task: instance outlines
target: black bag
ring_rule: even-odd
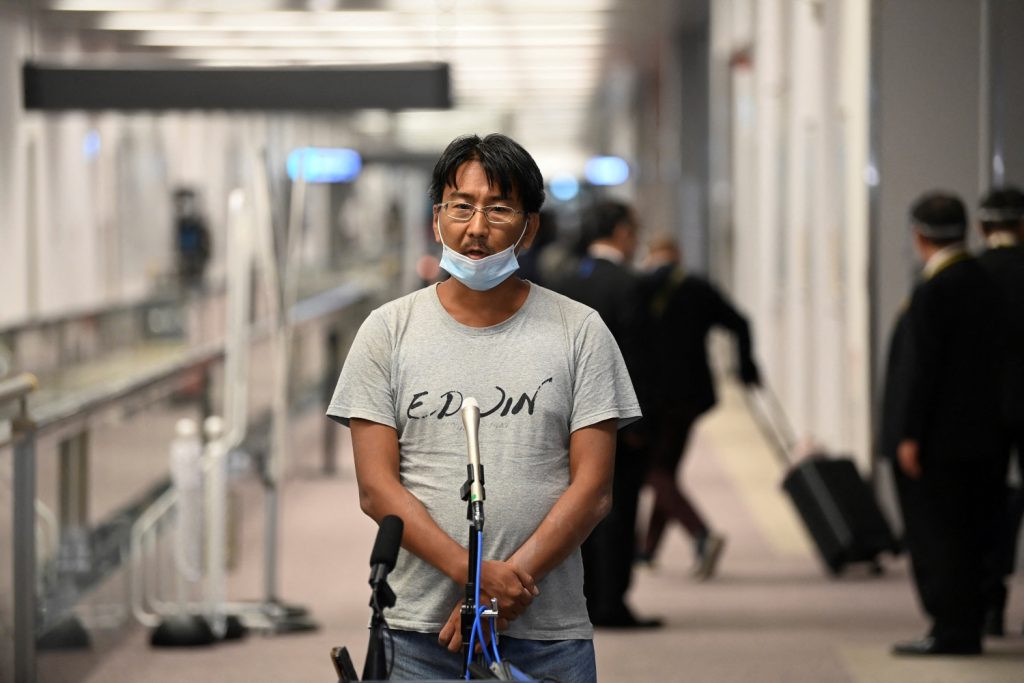
[[[815,453],[794,463],[790,454],[793,441],[789,435],[788,424],[778,404],[766,389],[754,390],[761,400],[749,402],[753,416],[771,442],[780,460],[787,470],[782,484],[811,536],[824,564],[833,575],[839,575],[848,563],[869,562],[876,573],[882,572],[877,555],[887,551],[898,555],[900,547],[879,507],[871,489],[861,476],[852,460]]]

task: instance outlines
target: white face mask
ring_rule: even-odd
[[[480,259],[472,259],[449,248],[444,242],[438,215],[437,222],[438,234],[442,244],[442,255],[439,266],[468,287],[477,291],[486,291],[494,288],[518,270],[519,266],[515,251],[525,235],[527,226],[524,225],[523,232],[514,244],[502,251]]]

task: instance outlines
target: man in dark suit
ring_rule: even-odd
[[[925,638],[895,645],[893,651],[899,655],[980,654],[984,612],[984,560],[990,546],[1006,471],[998,411],[998,393],[1002,330],[995,287],[979,263],[965,251],[966,212],[960,199],[946,193],[928,193],[914,203],[910,217],[914,247],[924,264],[921,282],[915,287],[890,351],[890,371],[898,373],[895,381],[888,381],[885,405],[892,412],[883,431],[889,456],[896,459],[896,480],[915,583],[923,608],[932,620],[931,630]]]
[[[648,266],[651,270],[643,281],[651,319],[650,354],[657,359],[658,371],[650,377],[650,398],[647,409],[652,438],[651,467],[647,481],[654,491],[655,499],[644,541],[638,552],[638,559],[649,561],[654,557],[667,522],[678,521],[695,541],[694,577],[703,580],[712,577],[726,538],[712,531],[703,517],[677,483],[677,472],[682,462],[691,429],[699,417],[716,404],[716,394],[707,352],[707,338],[712,328],[719,327],[729,331],[735,339],[740,379],[747,385],[759,384],[759,372],[753,359],[750,329],[747,321],[717,288],[705,279],[685,271],[681,264],[681,250],[671,238],[657,238],[649,243]]]
[[[1024,473],[1024,244],[1020,241],[1024,231],[1024,194],[1018,188],[1007,187],[992,190],[982,199],[979,209],[979,223],[987,248],[977,259],[998,286],[1006,330],[1006,354],[1002,377],[1002,414],[1006,427],[1006,449],[1008,456],[1017,453],[1018,472]],[[997,543],[989,564],[988,605],[985,623],[986,635],[1004,636],[1004,617],[1008,592],[1005,578],[1014,572],[1016,548],[1024,505],[1024,495],[1019,485],[1008,489],[1004,513],[999,526]]]
[[[621,202],[603,199],[590,208],[583,217],[581,240],[587,249],[575,269],[553,286],[556,290],[597,310],[619,345],[642,407],[646,410],[645,390],[647,373],[645,355],[641,346],[646,325],[638,278],[629,268],[638,243],[639,224],[631,207]],[[646,477],[648,467],[647,442],[643,425],[638,424],[620,430],[617,437],[611,512],[593,531],[582,547],[585,577],[585,591],[591,622],[598,627],[627,628],[645,628],[661,626],[660,620],[637,618],[625,603],[625,596],[631,583],[633,547],[639,491]]]

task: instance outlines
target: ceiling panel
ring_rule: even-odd
[[[696,7],[708,0],[665,1],[649,0],[233,0],[60,0],[36,3],[48,25],[76,31],[92,49],[88,59],[124,62],[134,57],[149,64],[170,61],[189,65],[246,66],[356,65],[438,61],[450,64],[454,112],[407,112],[392,115],[395,136],[438,148],[459,132],[488,132],[498,127],[518,137],[530,150],[542,149],[547,157],[577,158],[587,118],[608,75],[625,64],[645,68],[646,53]]]

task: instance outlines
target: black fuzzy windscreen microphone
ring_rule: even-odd
[[[370,557],[371,572],[370,585],[375,585],[386,577],[389,572],[394,568],[401,543],[404,525],[402,519],[394,515],[387,515],[381,520],[375,542]]]

